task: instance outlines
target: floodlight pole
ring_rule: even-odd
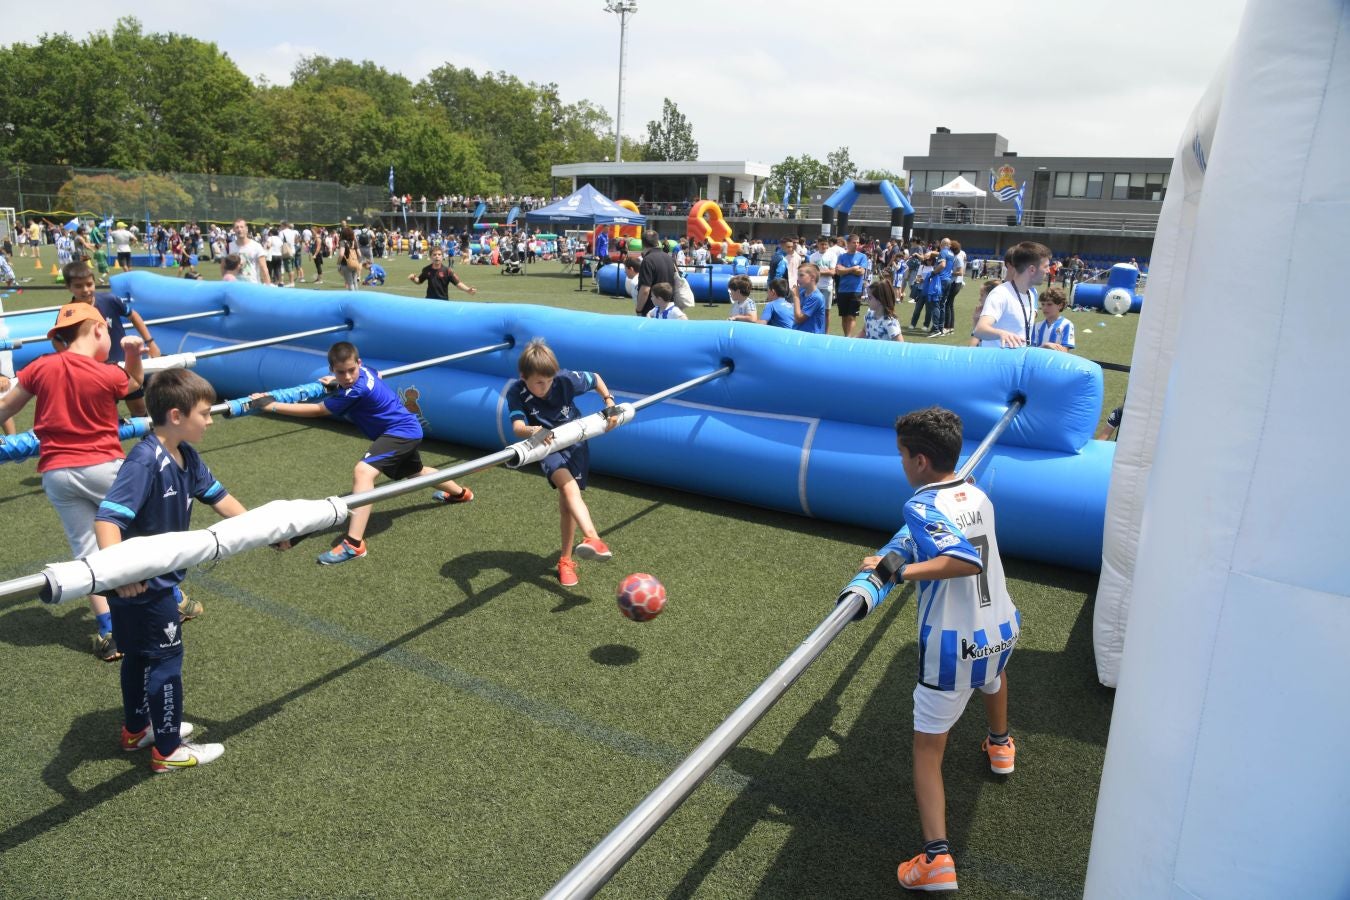
[[[545,896],[545,900],[570,900],[593,897],[748,733],[811,664],[865,607],[865,600],[854,593],[838,603],[795,651],[738,707],[700,745]],[[1004,414],[955,475],[962,480],[969,477],[1024,405],[1023,397],[1015,397]]]
[[[618,14],[620,18],[620,28],[618,90],[615,119],[615,162],[622,162],[623,85],[624,86],[626,50],[626,22],[628,14],[635,14],[637,10],[636,0],[607,0],[605,11]]]

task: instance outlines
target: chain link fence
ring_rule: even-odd
[[[337,225],[348,217],[357,222],[373,218],[388,204],[387,189],[369,185],[345,186],[331,182],[177,173],[154,173],[14,163],[0,165],[0,205],[16,208],[20,219],[27,217],[68,218],[75,215],[103,218],[109,216],[130,222],[148,219],[166,222],[232,222],[240,217],[254,223],[270,223],[285,220],[296,224]]]

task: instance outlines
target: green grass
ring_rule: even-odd
[[[822,619],[840,587],[886,535],[597,476],[586,499],[617,557],[609,564],[582,563],[579,589],[562,590],[550,574],[558,539],[554,495],[537,474],[495,469],[465,478],[479,498],[467,507],[437,508],[423,494],[388,501],[372,515],[369,558],[330,570],[313,564],[329,535],[308,540],[289,553],[254,552],[190,574],[188,588],[208,609],[187,631],[186,710],[228,752],[210,768],[163,779],[150,776],[143,754],[124,755],[114,743],[120,716],[117,670],[88,656],[88,606],[0,600],[0,675],[10,698],[0,728],[5,763],[0,784],[0,881],[6,897],[85,897],[119,891],[178,897],[532,897],[545,892],[769,674]],[[919,844],[910,775],[910,709],[916,660],[913,594],[906,588],[871,618],[848,628],[713,775],[623,868],[605,897],[895,897],[894,866]],[[977,704],[954,730],[946,765],[949,825],[966,897],[1081,896],[1112,695],[1096,682],[1089,640],[1095,576],[1007,559],[1010,586],[1027,626],[1011,671],[1011,714],[1020,752],[1017,773],[1004,781],[990,774],[978,751],[983,723]],[[258,416],[217,423],[202,442],[207,464],[244,503],[344,493],[365,442],[349,428]],[[68,552],[32,463],[0,466],[0,512],[11,526],[0,550],[0,578],[27,574]],[[577,293],[571,280],[546,273],[515,279],[478,266],[461,272],[485,302],[534,302],[622,313],[624,300]],[[611,597],[615,584],[630,571],[649,571],[664,581],[672,598],[665,615],[641,626],[620,617]],[[1091,356],[1128,361],[1129,347],[1107,344],[1136,320],[1098,318],[1109,323]],[[482,452],[431,441],[424,454],[432,465],[473,458]],[[387,264],[396,291],[413,294],[407,258]],[[22,295],[26,305],[48,305],[64,297],[46,290]],[[700,306],[697,317],[726,315]]]

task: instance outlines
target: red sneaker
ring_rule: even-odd
[[[613,554],[606,544],[598,538],[589,538],[584,540],[574,548],[574,554],[580,558],[594,560],[603,561],[611,559]]]
[[[922,852],[913,858],[899,865],[897,871],[898,880],[902,888],[914,891],[958,891],[958,885],[954,861],[950,854],[938,854],[930,863],[926,854]]]
[[[569,587],[576,586],[579,582],[576,570],[576,564],[571,558],[563,558],[559,560],[557,568],[560,584],[565,587]]]

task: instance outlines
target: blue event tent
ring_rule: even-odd
[[[619,206],[588,184],[583,186],[568,197],[544,207],[529,211],[526,215],[526,221],[533,223],[544,222],[583,225],[644,225],[646,217]]]

